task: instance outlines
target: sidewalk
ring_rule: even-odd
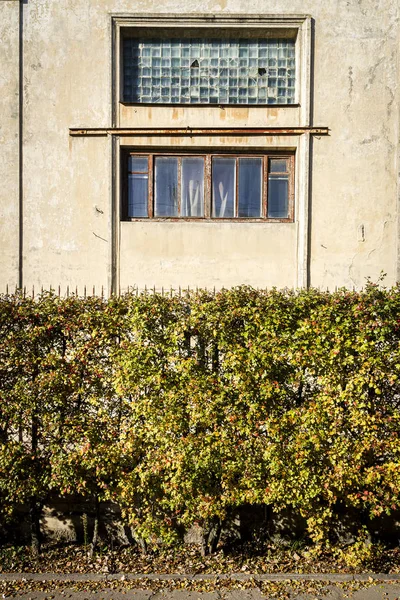
[[[175,574],[169,575],[147,574],[54,574],[9,573],[0,575],[0,597],[28,600],[165,600],[261,600],[270,598],[298,600],[313,600],[317,599],[338,600],[349,598],[356,600],[400,600],[400,575],[372,574],[349,575],[345,574],[269,574],[252,576],[240,573],[228,575],[193,575]]]

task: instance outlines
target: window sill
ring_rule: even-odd
[[[144,222],[148,223],[155,222],[186,222],[209,223],[252,223],[294,223],[294,220],[290,218],[268,218],[270,219],[262,218],[217,218],[195,217],[156,217],[150,218],[146,217],[128,218],[121,219],[121,222]]]
[[[156,108],[154,107],[173,108],[177,107],[184,108],[215,108],[215,109],[228,107],[231,108],[247,108],[264,109],[287,108],[291,109],[301,107],[300,103],[280,104],[264,104],[226,103],[213,104],[207,103],[137,103],[120,100],[119,103],[124,106],[129,107],[147,107]]]

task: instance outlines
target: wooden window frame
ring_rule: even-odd
[[[189,152],[153,151],[126,150],[122,159],[121,179],[122,200],[121,205],[121,220],[131,222],[141,221],[152,222],[180,222],[184,221],[203,222],[212,222],[271,223],[294,223],[295,187],[295,154],[291,152],[238,153],[234,152]],[[178,158],[178,212],[181,208],[181,159],[185,157],[193,157],[204,158],[204,216],[200,217],[165,216],[159,217],[154,215],[154,198],[155,158],[169,156]],[[231,158],[236,158],[236,172],[235,217],[212,217],[212,157]],[[239,163],[240,158],[262,158],[262,217],[238,217]],[[148,158],[148,217],[128,217],[128,160],[132,156]],[[269,163],[270,159],[288,159],[288,171],[284,173],[273,172],[273,175],[288,175],[288,217],[282,218],[268,217],[268,195]]]

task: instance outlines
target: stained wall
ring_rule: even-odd
[[[0,1],[1,46],[0,109],[0,216],[0,285],[53,286],[124,288],[131,285],[227,287],[244,283],[256,286],[294,287],[298,285],[362,287],[367,277],[377,279],[382,270],[389,285],[398,279],[399,119],[399,7],[390,0],[335,0],[326,4],[315,0],[247,0],[204,0],[201,13],[218,19],[231,15],[310,15],[310,54],[301,57],[301,69],[309,68],[309,110],[304,111],[305,91],[300,107],[213,108],[135,107],[120,104],[118,89],[118,54],[115,49],[113,19],[158,13],[160,5],[152,0],[57,0],[28,0],[20,7],[18,0]],[[160,148],[164,147],[290,149],[296,152],[296,206],[294,223],[144,222],[120,222],[119,152],[126,147]],[[329,135],[293,136],[214,135],[208,138],[144,135],[132,138],[122,135],[70,136],[70,128],[193,127],[292,127],[305,125],[329,127]],[[166,17],[198,14],[199,2],[166,0],[161,8]]]

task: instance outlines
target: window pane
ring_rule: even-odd
[[[137,174],[128,174],[128,217],[148,217],[148,174],[142,173]]]
[[[270,175],[268,179],[268,217],[273,218],[288,218],[288,177],[284,176],[276,176]]]
[[[131,156],[130,155],[129,160],[128,170],[132,172],[142,172],[147,173],[148,171],[148,158],[146,157],[141,157]]]
[[[156,39],[142,38],[127,38],[123,40],[123,101],[140,103],[249,104],[293,104],[295,100],[295,40],[274,38],[254,38],[238,36],[216,38],[164,37],[160,35]]]
[[[177,194],[178,186],[178,159],[173,157],[157,157],[155,160],[155,216],[178,216],[178,198]]]
[[[239,204],[238,217],[251,217],[256,218],[261,216],[262,182],[262,158],[244,158],[239,160]]]
[[[212,163],[212,217],[223,218],[230,218],[234,217],[235,196],[236,178],[236,160],[233,158],[213,158]]]
[[[181,205],[181,216],[188,217],[200,217],[204,216],[204,158],[182,158],[182,182]]]
[[[287,171],[287,160],[285,159],[270,159],[269,164],[269,171],[272,173],[276,172],[277,173],[286,173]]]

